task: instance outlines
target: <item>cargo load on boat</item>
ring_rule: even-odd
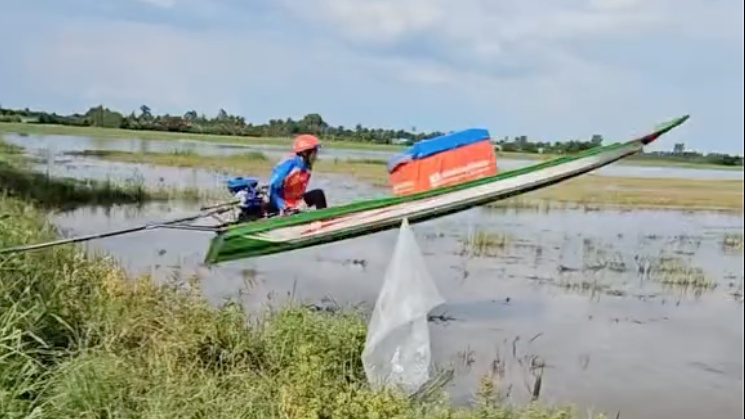
[[[417,142],[407,149],[391,158],[388,163],[388,170],[389,182],[393,190],[394,195],[400,196],[474,180],[497,174],[496,157],[488,129],[472,128]]]

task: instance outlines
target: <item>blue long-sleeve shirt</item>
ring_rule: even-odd
[[[270,177],[269,184],[269,201],[279,210],[297,206],[302,199],[310,179],[311,174],[310,169],[304,159],[296,155],[282,161],[275,166]]]

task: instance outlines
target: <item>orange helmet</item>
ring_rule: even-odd
[[[320,143],[317,137],[313,135],[307,134],[303,134],[298,136],[294,139],[293,146],[293,152],[298,153],[320,147]]]

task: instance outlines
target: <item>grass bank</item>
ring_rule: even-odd
[[[703,180],[671,178],[617,177],[593,175],[586,175],[557,185],[507,200],[494,203],[491,207],[536,207],[545,206],[547,202],[560,206],[572,205],[590,207],[673,209],[743,211],[743,180]],[[256,175],[265,179],[275,161],[261,153],[225,156],[206,156],[188,152],[164,153],[142,153],[111,151],[91,151],[82,153],[108,160],[184,167],[201,167]],[[315,170],[322,172],[350,175],[379,186],[387,186],[387,176],[383,160],[320,160]]]
[[[222,135],[135,130],[92,127],[78,127],[59,125],[16,123],[0,122],[0,132],[13,132],[21,134],[54,135],[70,135],[100,138],[137,138],[145,140],[171,140],[186,139],[228,144],[243,144],[289,146],[292,142],[291,138],[276,137],[249,137]],[[627,165],[663,167],[675,167],[724,170],[743,170],[743,167],[733,167],[721,165],[648,158],[631,156],[617,164]],[[338,140],[324,140],[324,146],[339,149],[377,150],[394,152],[402,150],[405,146],[386,144],[377,144]],[[500,152],[496,154],[499,159],[510,159],[543,160],[558,157],[558,155],[514,152]]]
[[[0,161],[6,161],[17,160],[21,156],[23,152],[23,148],[19,146],[5,142],[0,139]]]
[[[484,378],[475,406],[455,409],[437,394],[423,400],[409,399],[393,391],[373,391],[366,383],[360,355],[367,334],[360,313],[346,309],[336,312],[316,311],[294,304],[247,318],[243,308],[232,302],[216,308],[205,301],[195,280],[157,286],[146,277],[130,278],[110,258],[83,255],[76,247],[64,246],[25,254],[0,256],[0,297],[0,403],[4,417],[147,418],[177,417],[182,418],[488,418],[574,418],[569,409],[549,409],[535,404],[519,407],[500,403],[495,395],[493,382]],[[20,200],[0,195],[0,247],[51,240],[56,233],[36,207]]]

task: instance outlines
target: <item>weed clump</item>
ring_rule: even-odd
[[[744,248],[743,244],[744,242],[743,237],[743,233],[727,233],[722,237],[721,242],[721,247],[724,252],[729,253],[735,253],[742,252]]]
[[[649,268],[648,273],[650,278],[666,286],[688,288],[700,290],[704,290],[716,288],[717,283],[710,279],[701,268],[693,266],[687,261],[681,258],[672,256],[661,256],[654,261]]]
[[[459,255],[468,255],[474,257],[494,257],[507,248],[511,241],[509,236],[503,233],[490,232],[480,228],[477,228],[462,238],[460,240],[461,247]]]

